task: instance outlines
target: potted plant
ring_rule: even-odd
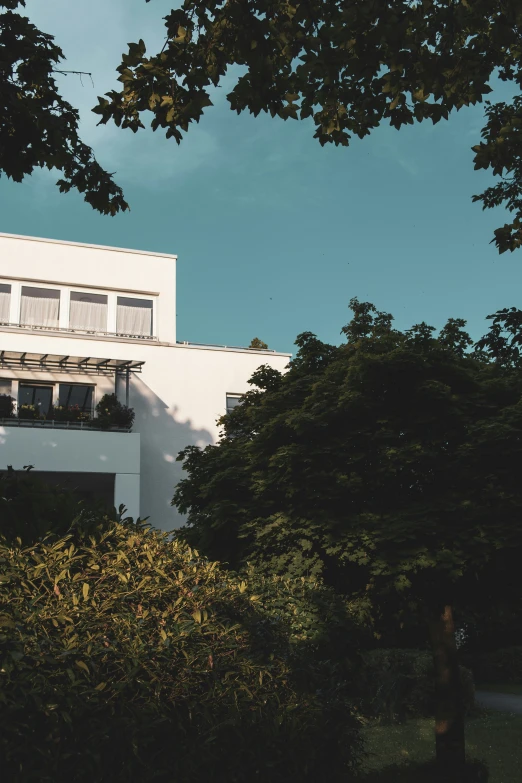
[[[33,420],[37,420],[41,418],[39,409],[37,406],[30,404],[24,404],[19,406],[18,411],[18,418],[21,419]]]
[[[54,406],[52,413],[52,417],[55,421],[76,422],[88,421],[90,418],[90,414],[77,405],[73,406]]]
[[[0,419],[12,418],[14,414],[14,399],[8,395],[2,394],[0,396]]]
[[[133,409],[119,402],[115,394],[105,394],[96,406],[97,418],[97,423],[104,429],[118,428],[119,429],[130,429],[134,421],[135,414]]]

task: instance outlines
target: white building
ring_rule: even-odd
[[[288,353],[176,342],[176,256],[28,237],[0,234],[0,394],[14,398],[14,414],[6,419],[5,404],[0,416],[0,470],[33,465],[40,476],[113,501],[116,507],[123,503],[132,517],[149,517],[154,526],[169,530],[180,524],[182,518],[170,503],[183,469],[175,457],[187,444],[206,446],[219,438],[218,419],[250,388],[247,382],[254,370],[264,363],[282,371],[289,361]],[[78,405],[84,416],[95,417],[95,407],[103,395],[116,392],[120,401],[135,409],[133,431],[102,430],[94,423],[58,420],[60,409]],[[74,414],[62,411],[62,420]]]

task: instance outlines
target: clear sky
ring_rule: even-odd
[[[162,18],[173,5],[167,0],[91,0],[84,4],[66,0],[27,0],[27,14],[41,29],[55,35],[67,58],[66,68],[93,72],[94,89],[88,78],[60,77],[63,94],[81,110],[83,137],[123,187],[132,212],[111,218],[97,215],[78,195],[61,195],[54,185],[57,173],[39,172],[19,185],[0,178],[0,231],[178,254],[178,339],[245,346],[256,335],[280,351],[292,351],[296,334],[310,330],[326,341],[340,343],[340,328],[349,320],[348,301],[353,295],[395,315],[398,328],[406,328],[422,320],[440,328],[448,317],[464,317],[472,336],[478,339],[486,329],[485,316],[501,307],[521,306],[522,251],[500,256],[488,240],[508,216],[501,210],[483,212],[470,198],[493,181],[488,173],[473,171],[471,146],[479,142],[484,107],[467,108],[434,126],[426,122],[398,131],[385,125],[364,140],[355,139],[349,148],[319,147],[312,123],[233,114],[226,100],[227,85],[213,93],[214,104],[179,146],[148,129],[135,135],[112,126],[96,126],[97,117],[89,112],[99,96],[117,85],[115,69],[128,42],[142,38],[155,54],[163,38]],[[489,98],[500,101],[510,95],[502,84]],[[1,258],[1,273],[9,273],[9,259]]]

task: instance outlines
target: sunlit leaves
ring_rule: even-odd
[[[262,111],[283,119],[312,119],[318,143],[347,146],[354,135],[362,139],[386,120],[397,129],[429,118],[434,124],[449,117],[452,110],[480,102],[492,90],[489,82],[495,69],[503,80],[521,81],[520,10],[519,0],[481,0],[471,3],[378,0],[372,4],[340,0],[311,0],[293,5],[285,0],[223,2],[186,1],[165,18],[166,42],[160,54],[147,56],[143,41],[130,45],[119,69],[124,86],[121,93],[109,93],[109,102],[96,107],[103,123],[112,118],[118,125],[138,130],[143,112],[153,111],[152,128],[162,128],[179,143],[192,122],[198,122],[209,101],[206,87],[219,84],[231,65],[244,69],[227,96],[231,109],[239,113],[247,110],[256,116]],[[520,245],[520,227],[514,223],[495,232],[495,241],[501,253]],[[502,183],[496,193],[475,197],[487,207],[511,203],[522,188],[519,181],[509,194]],[[520,147],[514,136],[504,139],[505,168],[511,167]],[[501,176],[491,141],[481,163]],[[151,95],[171,95],[173,103],[167,115]],[[518,217],[522,212],[519,205],[515,205]]]

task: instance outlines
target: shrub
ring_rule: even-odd
[[[92,512],[83,505],[73,492],[38,479],[38,474],[31,473],[30,470],[14,471],[10,465],[6,472],[0,472],[0,536],[13,543],[18,537],[24,546],[37,542],[47,534],[63,535],[79,523],[85,524],[89,515],[98,510],[93,507]]]
[[[474,656],[469,659],[470,664],[477,682],[490,683],[502,682],[515,683],[522,683],[522,646],[514,646]]]
[[[18,418],[21,419],[36,420],[41,418],[40,411],[38,407],[34,405],[29,404],[19,405],[18,412]]]
[[[349,779],[361,754],[359,723],[350,707],[346,681],[338,679],[327,661],[319,664],[313,652],[321,638],[321,606],[328,604],[327,594],[318,589],[317,610],[311,609],[315,587],[310,583],[257,579],[251,570],[249,581],[220,569],[183,544],[143,525],[125,522],[51,539],[26,548],[0,543],[0,581],[3,591],[0,646],[2,686],[0,746],[4,774],[10,782],[157,781],[184,783],[241,783],[253,779],[267,783]]]
[[[52,413],[52,418],[57,421],[65,421],[74,422],[87,421],[91,418],[89,413],[85,411],[77,405],[72,406],[54,406]]]
[[[105,394],[96,406],[97,418],[97,423],[104,429],[109,429],[113,427],[123,429],[130,429],[134,421],[135,414],[133,409],[124,405],[118,401],[116,394]]]
[[[435,687],[432,655],[424,651],[404,649],[378,649],[364,654],[360,674],[359,689],[361,708],[365,715],[391,721],[415,717],[433,717],[435,704]],[[465,709],[467,713],[474,707],[475,695],[473,676],[469,670],[461,666],[460,669]]]
[[[0,419],[11,418],[14,414],[14,399],[8,395],[2,394],[0,396]]]

